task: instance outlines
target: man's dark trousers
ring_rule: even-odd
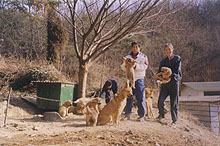
[[[178,120],[178,102],[179,86],[179,82],[174,80],[170,80],[172,81],[166,84],[162,84],[161,86],[160,93],[158,101],[158,105],[159,113],[161,116],[164,116],[164,101],[166,100],[167,96],[171,95],[170,96],[170,101],[171,113],[172,121],[175,122]]]

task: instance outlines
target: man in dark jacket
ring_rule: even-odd
[[[115,97],[117,95],[118,91],[118,86],[117,81],[113,78],[111,78],[107,80],[104,85],[101,92],[100,96],[101,98],[105,95],[103,94],[106,93],[105,100],[106,104],[110,102],[110,95],[111,89]]]
[[[159,117],[158,115],[157,119],[160,120],[163,118],[165,118],[164,114],[164,101],[166,100],[167,96],[170,96],[171,115],[172,119],[172,124],[176,125],[175,124],[178,119],[178,105],[179,87],[179,81],[180,81],[182,77],[181,68],[181,60],[180,56],[176,55],[173,54],[173,46],[171,43],[167,43],[164,47],[164,50],[167,57],[164,58],[160,63],[160,64],[158,72],[159,73],[161,72],[161,68],[163,67],[167,67],[171,69],[172,71],[171,80],[170,82],[166,84],[162,84],[160,88],[160,93],[158,101]]]

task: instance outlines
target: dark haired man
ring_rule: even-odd
[[[171,115],[172,119],[172,125],[176,125],[175,124],[178,119],[178,105],[179,87],[179,81],[180,81],[182,77],[181,68],[181,57],[173,54],[173,46],[171,43],[167,43],[164,47],[164,51],[166,56],[160,63],[159,69],[158,72],[159,73],[161,72],[161,68],[164,67],[169,67],[172,71],[171,80],[170,82],[166,84],[162,84],[160,88],[160,93],[158,101],[159,117],[158,115],[157,119],[160,120],[165,117],[164,101],[166,100],[167,96],[170,96]]]
[[[110,102],[110,95],[111,89],[115,97],[117,95],[118,91],[118,86],[117,81],[113,78],[111,78],[107,80],[104,85],[101,92],[100,97],[102,98],[104,96],[104,92],[106,94],[105,99],[106,104]]]
[[[140,47],[138,43],[136,42],[132,42],[131,45],[131,50],[132,50],[130,54],[125,57],[128,58],[133,58],[136,62],[134,69],[135,75],[135,89],[133,89],[134,94],[138,102],[138,116],[139,116],[137,120],[140,121],[144,121],[145,116],[146,112],[145,93],[145,83],[144,79],[145,75],[145,72],[148,66],[148,59],[146,55],[141,52],[140,51]],[[125,114],[124,120],[125,119],[130,119],[131,114],[133,105],[133,97],[131,98],[127,98],[127,102],[124,110]],[[125,63],[124,60],[121,66],[122,70],[126,71],[125,67]]]

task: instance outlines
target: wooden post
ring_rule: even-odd
[[[6,126],[7,115],[9,103],[10,101],[10,96],[12,89],[12,87],[9,87],[9,91],[7,103],[5,115],[4,124],[3,126]]]

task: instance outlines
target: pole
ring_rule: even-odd
[[[4,122],[4,126],[6,126],[6,122],[7,118],[8,108],[10,100],[10,95],[12,91],[12,87],[9,87],[9,91],[7,103],[5,117]]]

